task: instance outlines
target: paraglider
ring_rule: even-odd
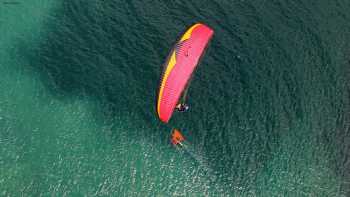
[[[191,77],[197,65],[200,58],[204,52],[206,47],[214,33],[213,30],[204,24],[196,23],[187,30],[172,50],[165,64],[159,88],[157,103],[157,112],[160,120],[165,123],[169,121],[175,109],[178,111],[187,111],[190,107],[184,102]]]

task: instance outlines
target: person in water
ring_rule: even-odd
[[[181,112],[185,112],[189,110],[189,106],[188,105],[184,103],[181,103],[176,106],[177,111]]]

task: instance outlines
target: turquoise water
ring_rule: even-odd
[[[0,1],[0,176],[0,196],[160,196],[350,196],[350,190],[349,69],[350,63],[350,2],[345,0],[322,1],[178,1],[174,2],[154,1],[85,1],[22,0],[16,1]],[[160,124],[155,111],[156,93],[163,64],[172,46],[186,28],[199,20],[215,29],[215,35],[193,79],[188,93],[190,113],[175,114],[168,125]],[[174,127],[181,129],[188,140],[188,149],[177,150],[169,144],[170,130]]]

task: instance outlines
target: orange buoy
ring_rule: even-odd
[[[181,133],[178,129],[173,129],[172,135],[171,137],[171,141],[173,145],[177,145],[180,144],[181,146],[181,141],[182,143],[185,139]]]

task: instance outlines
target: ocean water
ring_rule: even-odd
[[[0,0],[0,196],[333,196],[350,196],[350,97],[349,93],[350,65],[350,0],[274,1],[230,0],[200,1],[126,1],[116,0],[68,1],[46,0],[8,1]],[[189,112],[174,115],[168,125],[159,122],[155,109],[157,90],[163,63],[175,42],[187,28],[195,22],[202,22],[215,29],[215,34],[194,76],[188,94]],[[171,128],[180,128],[187,139],[186,148],[178,150],[170,145],[169,137]]]

